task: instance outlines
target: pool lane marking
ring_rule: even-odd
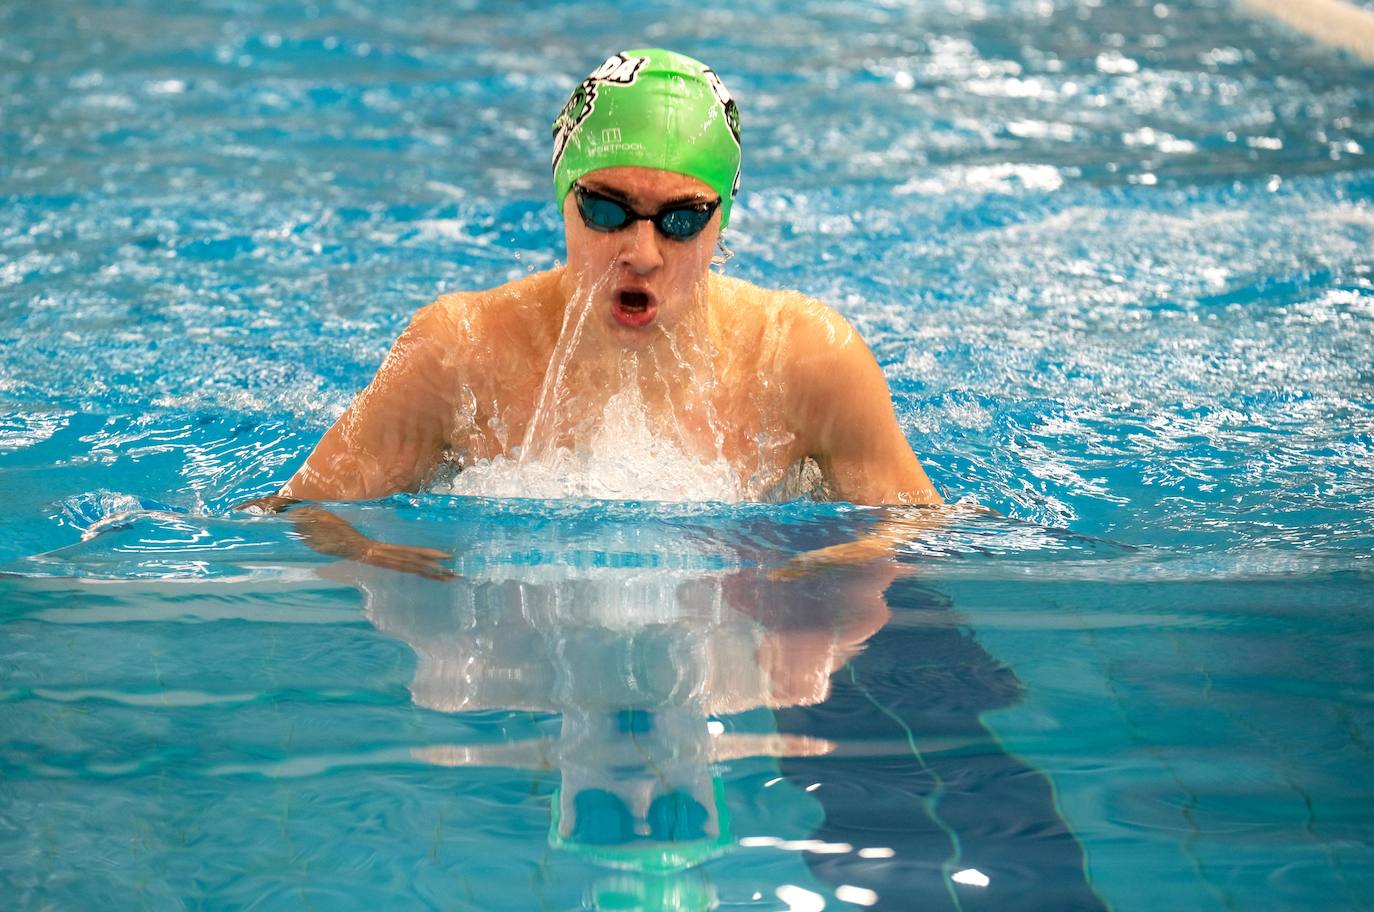
[[[918,746],[914,733],[898,715],[876,698],[860,680],[852,663],[847,663],[847,670],[851,682],[872,705],[898,725],[905,734],[910,751],[924,772],[929,772],[936,786],[921,801],[929,818],[950,839],[952,855],[942,864],[942,880],[956,912],[963,912],[960,895],[954,887],[953,874],[961,867],[962,847],[960,836],[938,813],[938,805],[946,790],[944,781],[934,769],[929,766]]]
[[[1086,837],[1079,834],[1064,807],[1058,778],[1047,769],[1043,769],[1029,757],[1010,747],[1004,740],[996,725],[990,723],[979,713],[980,725],[1006,755],[1023,764],[1026,769],[1040,776],[1048,785],[1052,808],[1080,850],[1081,870],[1087,890],[1102,903],[1105,912],[1117,912],[1113,900],[1099,889],[1094,880]],[[1068,618],[1075,626],[1069,629],[1077,633],[1086,633],[1098,653],[1102,656],[1102,649],[1096,643],[1094,634],[1086,619],[1080,615],[1066,611],[1056,600],[1049,603],[1058,615]],[[1015,675],[1022,688],[1022,695],[1012,706],[1029,703],[1032,684]],[[1015,674],[1015,666],[1007,658],[998,658],[990,647],[982,644],[987,653]],[[966,626],[976,637],[976,630],[971,622]],[[1121,707],[1117,701],[1117,713],[1121,716]],[[1104,677],[1104,683],[1110,688]]]
[[[1201,801],[1201,795],[1190,786],[1161,748],[1142,729],[1127,704],[1126,696],[1123,691],[1128,685],[1118,672],[1121,661],[1098,640],[1097,632],[1089,629],[1087,633],[1088,641],[1101,658],[1104,682],[1111,695],[1114,708],[1135,748],[1156,763],[1186,799],[1179,812],[1190,831],[1179,843],[1180,852],[1191,866],[1195,875],[1228,912],[1240,912],[1231,891],[1215,881],[1208,872],[1208,868],[1196,851],[1197,840],[1203,836],[1195,812]],[[1170,631],[1169,641],[1177,658],[1180,652],[1179,638]],[[1213,691],[1213,682],[1210,674],[1203,674],[1203,693]]]
[[[1374,11],[1355,6],[1345,0],[1241,0],[1241,5],[1259,13],[1278,19],[1294,29],[1322,43],[1348,51],[1368,62],[1374,63]]]

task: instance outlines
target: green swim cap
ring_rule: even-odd
[[[575,181],[587,173],[606,167],[637,166],[671,171],[700,179],[720,195],[722,229],[728,223],[732,201],[738,190],[740,167],[739,119],[737,107],[721,81],[709,67],[689,57],[659,48],[624,51],[607,59],[577,87],[553,123],[553,170],[556,198],[560,207]]]

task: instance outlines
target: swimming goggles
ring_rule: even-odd
[[[595,231],[608,233],[621,230],[638,221],[651,221],[659,233],[670,240],[685,241],[697,235],[704,229],[721,202],[720,198],[708,203],[690,203],[670,205],[651,215],[642,214],[614,199],[588,189],[576,183],[573,188],[578,210],[586,226]]]

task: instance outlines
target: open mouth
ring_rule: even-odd
[[[646,291],[632,290],[623,290],[616,293],[612,309],[612,315],[618,323],[630,327],[642,327],[653,320],[657,309],[654,297]]]

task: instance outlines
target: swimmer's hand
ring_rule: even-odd
[[[940,532],[961,518],[978,517],[1002,518],[1002,514],[993,509],[975,504],[947,504],[935,506],[884,507],[884,516],[858,539],[797,554],[784,563],[769,570],[767,576],[771,581],[789,581],[840,568],[894,560],[903,549],[929,535]],[[896,576],[914,575],[920,572],[918,565],[907,562],[896,563]]]
[[[369,538],[340,517],[319,506],[308,505],[292,511],[289,515],[305,543],[318,553],[436,580],[454,579],[457,575],[441,563],[452,557],[451,553],[432,548],[386,543]],[[234,509],[247,510],[258,514],[277,513],[301,501],[282,495],[268,495],[237,505]]]
[[[902,547],[944,527],[960,512],[980,508],[916,506],[916,507],[886,507],[884,516],[858,539],[805,552],[794,556],[786,563],[769,571],[768,578],[774,581],[793,580],[836,568],[862,565],[870,562],[893,559]],[[903,575],[916,573],[916,568],[908,564],[900,564],[897,573]]]
[[[447,580],[456,578],[457,574],[441,563],[453,555],[440,549],[424,547],[392,544],[365,539],[366,543],[360,550],[342,556],[378,567],[412,574],[434,580]]]
[[[892,559],[894,550],[893,542],[881,537],[875,536],[805,552],[792,557],[788,562],[769,571],[767,575],[769,580],[778,582],[798,579],[839,567],[850,567],[874,561]]]

